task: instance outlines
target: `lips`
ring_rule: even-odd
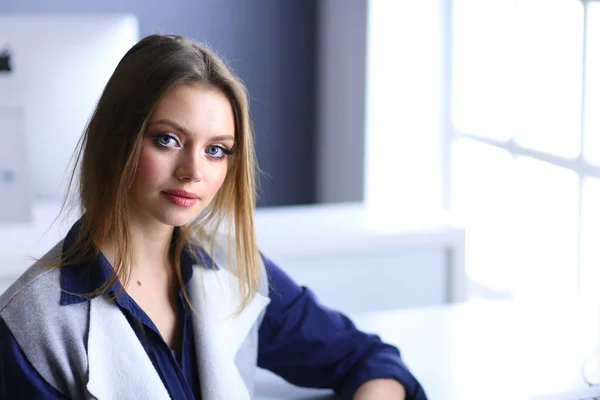
[[[181,207],[191,207],[195,205],[199,200],[198,196],[187,191],[181,190],[175,189],[177,190],[170,190],[161,192],[164,196],[174,204]]]
[[[184,198],[193,199],[198,199],[198,196],[192,193],[188,192],[184,190],[176,189],[172,190],[167,190],[163,192],[166,194]]]

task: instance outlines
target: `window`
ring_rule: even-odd
[[[600,124],[600,2],[572,0],[453,0],[450,19],[452,49],[449,61],[451,81],[449,116],[450,174],[449,196],[451,209],[464,220],[467,228],[467,272],[474,282],[497,293],[520,299],[580,293],[599,297],[600,272]]]

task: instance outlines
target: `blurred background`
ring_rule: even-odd
[[[600,277],[600,139],[600,101],[600,4],[588,0],[265,0],[81,1],[1,0],[0,5],[0,137],[4,145],[0,152],[0,292],[30,263],[23,256],[40,256],[66,233],[69,223],[51,225],[64,189],[64,173],[76,143],[97,98],[120,57],[137,39],[152,33],[184,34],[209,45],[228,61],[247,86],[261,174],[257,223],[261,248],[301,283],[311,286],[326,304],[351,312],[422,306],[477,299],[532,299],[581,296],[598,297],[596,285]]]

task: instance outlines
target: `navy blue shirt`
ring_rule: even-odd
[[[271,300],[259,331],[258,366],[270,370],[296,385],[332,389],[344,399],[349,399],[361,384],[375,378],[392,378],[402,383],[409,399],[427,399],[423,389],[404,364],[397,349],[382,342],[379,337],[358,331],[348,318],[319,304],[315,296],[309,289],[299,286],[268,258],[263,257],[269,281],[269,296]],[[176,352],[172,352],[149,317],[121,287],[118,282],[103,295],[115,295],[119,307],[127,318],[167,389],[173,399],[200,399],[200,386],[196,362],[192,323],[193,316],[180,290],[179,297],[179,314],[181,325],[181,348]],[[0,318],[0,399],[66,399],[45,381],[29,362],[5,323]],[[90,300],[77,295],[91,292],[105,282],[112,272],[111,265],[100,252],[95,262],[66,267],[61,270],[61,305],[67,307],[71,304]],[[195,261],[189,254],[184,252],[180,261],[185,285],[190,281]],[[212,265],[207,254],[198,250],[203,265]],[[73,228],[65,240],[65,250],[75,237]]]

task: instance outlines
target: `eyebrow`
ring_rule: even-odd
[[[150,125],[159,124],[167,125],[189,137],[189,136],[193,136],[189,130],[177,123],[171,120],[167,119],[162,119],[150,122]],[[230,135],[218,135],[210,138],[210,141],[233,140],[231,141],[235,140],[234,136]]]

